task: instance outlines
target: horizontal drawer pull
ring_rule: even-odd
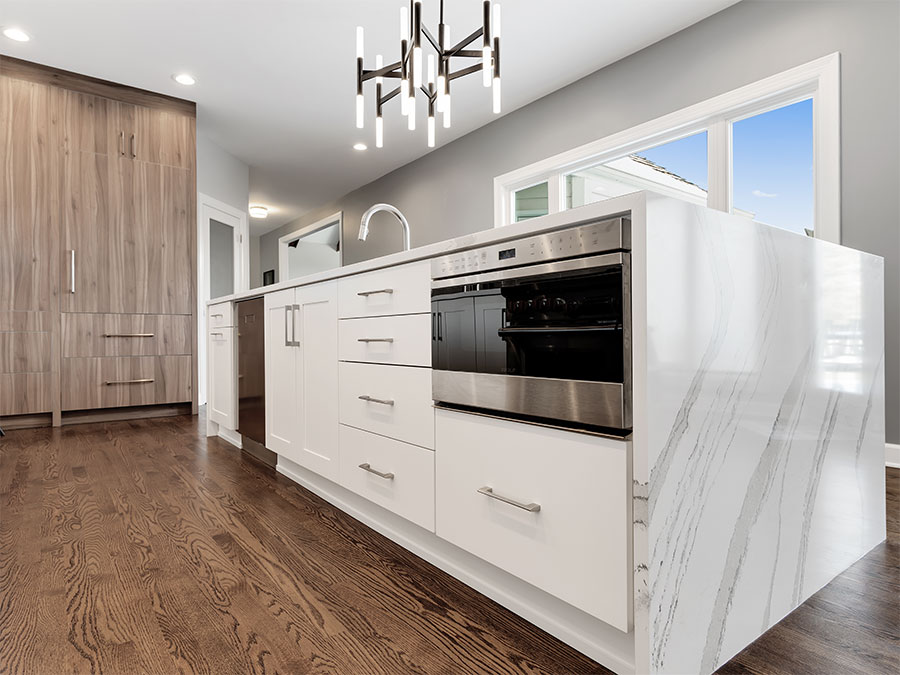
[[[538,513],[541,509],[541,505],[533,502],[528,504],[524,504],[498,494],[494,493],[492,487],[488,486],[485,486],[478,489],[477,492],[488,497],[530,512]]]
[[[389,406],[393,406],[396,402],[393,400],[385,399],[381,399],[373,397],[366,395],[361,395],[357,398],[364,401],[381,404]]]
[[[364,463],[359,465],[358,469],[359,468],[367,472],[375,475],[381,478],[388,480],[394,480],[394,473],[390,472],[384,473],[376,470],[371,467],[369,463]]]
[[[220,332],[210,332],[209,334],[212,336],[224,336],[224,333]]]
[[[386,288],[380,289],[375,290],[358,292],[357,295],[362,297],[366,297],[371,295],[380,294],[393,294],[394,290],[391,288]]]
[[[107,338],[150,338],[154,337],[154,333],[108,333],[104,335]]]
[[[224,317],[224,314],[220,313],[215,313],[210,315],[211,319],[213,317],[217,317],[221,318]]]
[[[106,381],[103,383],[107,386],[117,385],[132,384],[137,384],[150,383],[154,382],[154,378],[146,378],[142,379],[125,380],[111,381]]]
[[[395,338],[358,338],[357,341],[363,343],[381,342],[388,343],[393,343]]]

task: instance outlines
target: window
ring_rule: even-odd
[[[839,54],[835,53],[697,104],[494,178],[495,227],[586,205],[641,190],[651,190],[724,211],[750,216],[760,222],[840,243],[840,127]]]
[[[755,220],[800,233],[814,229],[813,120],[813,100],[808,99],[733,122],[732,127],[732,142],[733,210],[750,214]]]
[[[707,132],[699,133],[645,150],[635,152],[565,175],[566,209],[575,208],[639,190],[649,189],[703,204],[707,204]]]
[[[521,189],[515,192],[514,215],[515,223],[532,218],[549,214],[549,205],[548,182],[544,182],[533,186]]]

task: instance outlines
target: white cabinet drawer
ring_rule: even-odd
[[[363,318],[341,320],[339,327],[339,354],[340,360],[402,365],[431,366],[431,314],[413,314],[409,315]]]
[[[629,458],[630,446],[627,442],[437,409],[436,414],[436,531],[437,535],[623,631],[630,630],[632,589],[630,563],[631,538]],[[519,506],[499,500],[499,496],[516,502]]]
[[[431,394],[431,370],[426,368],[341,362],[339,366],[340,422],[344,424],[428,448],[434,448],[434,418]]]
[[[213,330],[218,328],[235,326],[233,306],[232,302],[224,302],[208,306],[207,313],[208,323],[208,329]]]
[[[430,531],[434,532],[434,455],[433,451],[343,425],[340,425],[340,482],[342,486],[403,517]]]
[[[431,282],[430,265],[429,261],[424,261],[347,277],[339,280],[339,306],[340,318],[345,318],[401,314],[426,313],[430,312],[430,286]]]

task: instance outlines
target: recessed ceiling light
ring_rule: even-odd
[[[4,29],[3,30],[3,35],[8,38],[20,42],[26,42],[30,40],[30,36],[24,31],[19,28],[15,27],[9,27]]]
[[[268,208],[264,206],[259,205],[249,206],[249,212],[251,217],[265,219],[268,213]]]
[[[367,150],[367,145],[363,143],[360,142],[353,145],[353,149],[354,149],[358,151],[362,151]]]
[[[184,73],[180,73],[172,76],[175,81],[180,84],[188,86],[195,84],[195,79],[190,74]]]

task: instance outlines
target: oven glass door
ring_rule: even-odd
[[[434,290],[432,298],[433,344],[433,368],[442,370],[603,382],[624,382],[623,268],[618,265],[594,270],[581,270],[574,274],[512,279]]]

